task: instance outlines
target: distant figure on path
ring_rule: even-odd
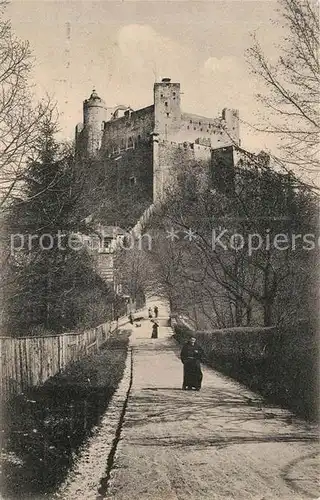
[[[187,343],[182,348],[180,357],[182,362],[184,366],[184,373],[182,390],[192,390],[193,387],[197,390],[200,390],[203,376],[202,374],[200,362],[203,356],[203,352],[200,346],[196,345],[196,337],[191,337]]]
[[[159,317],[158,316],[158,307],[156,306],[155,305],[154,310],[155,318]]]
[[[148,313],[148,315],[150,319],[153,317],[152,314],[152,310],[149,306]]]
[[[152,333],[151,338],[158,338],[158,325],[155,321],[152,328]]]
[[[133,317],[131,311],[129,315],[130,316],[128,316],[130,324],[133,324]]]

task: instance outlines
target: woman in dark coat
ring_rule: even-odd
[[[151,338],[158,338],[158,325],[155,321],[152,328],[152,333]]]
[[[183,390],[192,390],[193,387],[197,390],[200,390],[203,376],[202,374],[200,362],[203,357],[203,352],[200,346],[196,345],[196,339],[192,336],[189,341],[182,348],[180,357],[182,362],[184,366]]]

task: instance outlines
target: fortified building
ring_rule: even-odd
[[[212,165],[212,155],[214,151],[230,151],[230,146],[240,145],[239,132],[239,115],[237,110],[223,108],[220,116],[211,118],[183,112],[181,108],[181,98],[180,83],[172,83],[169,78],[163,78],[162,81],[154,84],[154,103],[137,111],[125,106],[108,107],[104,100],[99,97],[95,90],[83,104],[83,123],[76,126],[76,151],[79,159],[96,160],[104,164],[107,176],[116,170],[117,174],[116,190],[125,186],[131,189],[137,189],[149,203],[155,203],[161,199],[167,182],[169,182],[171,170],[178,165],[186,165],[199,161]]]

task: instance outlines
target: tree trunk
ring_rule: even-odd
[[[241,326],[242,324],[242,305],[240,300],[238,299],[236,299],[235,306],[235,320],[236,326]]]
[[[250,303],[247,307],[246,312],[247,327],[248,326],[252,325],[251,324],[252,318],[252,307]]]
[[[271,300],[269,299],[267,299],[264,304],[263,306],[264,318],[264,326],[271,326],[272,324],[272,306],[273,304]]]

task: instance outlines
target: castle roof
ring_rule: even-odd
[[[100,98],[97,93],[95,89],[93,89],[89,99],[100,99]]]

